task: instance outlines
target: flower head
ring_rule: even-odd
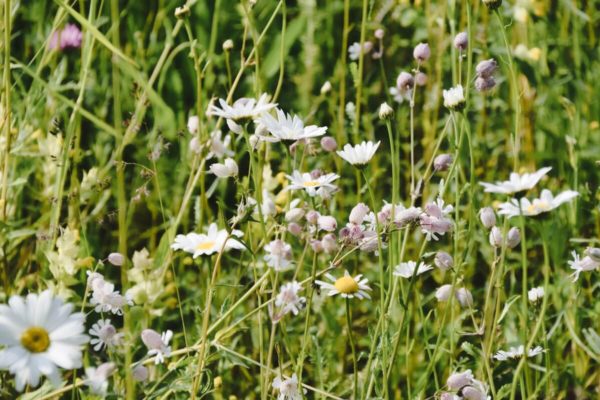
[[[173,335],[173,331],[168,330],[161,335],[157,332],[151,329],[144,329],[141,334],[141,339],[148,349],[148,356],[155,356],[155,364],[163,363],[166,357],[170,356],[171,352],[171,347],[168,345]]]
[[[291,378],[282,379],[282,376],[277,376],[274,380],[272,384],[273,388],[279,391],[279,396],[278,394],[277,400],[302,400],[303,396],[300,392],[299,383],[296,374],[293,374]],[[306,389],[303,389],[303,393],[306,393]]]
[[[305,126],[301,118],[295,115],[287,114],[280,109],[276,109],[276,118],[268,113],[264,113],[258,120],[263,127],[272,135],[270,136],[261,136],[261,139],[271,142],[278,142],[283,140],[292,141],[307,139],[324,135],[327,131],[327,127],[319,127],[315,125]]]
[[[283,271],[289,268],[292,264],[292,254],[291,245],[279,239],[276,239],[264,246],[264,250],[268,253],[263,257],[268,266],[272,268],[277,271]]]
[[[328,194],[336,190],[338,188],[332,182],[338,179],[339,175],[332,173],[321,175],[315,178],[314,176],[309,173],[302,173],[296,170],[290,175],[285,176],[290,180],[290,184],[286,188],[286,190],[305,190],[309,196],[313,197],[318,195],[322,197],[324,194]]]
[[[364,165],[368,163],[372,158],[377,150],[381,142],[374,143],[370,141],[364,141],[357,145],[353,146],[347,143],[342,150],[336,153],[346,161],[353,165]]]
[[[569,190],[564,191],[555,197],[553,195],[549,190],[545,189],[541,193],[540,198],[530,201],[524,197],[519,200],[513,198],[508,202],[500,204],[500,209],[499,214],[506,215],[510,218],[521,215],[528,216],[536,216],[554,209],[565,203],[570,201],[579,195],[578,192]]]
[[[465,105],[465,100],[463,88],[460,84],[455,87],[453,87],[447,90],[443,90],[444,106],[452,110],[457,110],[459,111],[463,109]]]
[[[417,268],[417,263],[414,261],[407,261],[409,262],[404,262],[396,266],[393,273],[394,276],[398,276],[409,279],[414,276],[422,274],[434,268],[429,265],[424,263],[425,262],[420,262]]]
[[[529,301],[533,303],[537,303],[544,296],[545,292],[543,287],[537,287],[530,289],[528,292],[528,297]]]
[[[589,256],[585,256],[582,260],[579,256],[576,251],[572,251],[573,260],[568,261],[569,267],[575,271],[572,275],[574,282],[578,280],[581,272],[590,271],[600,269],[600,262],[596,261]]]
[[[354,298],[363,299],[365,298],[370,299],[370,295],[366,292],[372,289],[367,285],[368,279],[362,279],[362,275],[360,274],[354,277],[349,274],[348,271],[344,271],[344,276],[336,279],[336,278],[327,272],[324,276],[334,284],[318,280],[315,282],[323,289],[328,290],[328,295],[331,296],[338,294],[345,298]]]
[[[103,320],[101,318],[97,323],[93,324],[91,329],[88,332],[92,338],[90,343],[97,352],[105,348],[111,348],[120,345],[124,335],[122,333],[118,333],[115,327],[111,323],[110,319]]]
[[[210,115],[214,115],[222,118],[236,122],[241,122],[259,117],[263,113],[273,109],[278,104],[269,102],[269,97],[265,92],[257,100],[253,98],[241,98],[235,101],[230,107],[224,99],[219,99],[220,108],[211,103],[208,111]]]
[[[203,255],[210,255],[215,253],[232,249],[242,250],[245,248],[242,243],[232,237],[242,237],[243,233],[238,230],[233,230],[230,235],[225,229],[219,230],[216,224],[212,223],[209,227],[206,234],[198,234],[193,232],[186,235],[180,234],[176,236],[171,248],[175,250],[181,250],[193,254],[193,258]]]
[[[71,48],[80,48],[83,36],[81,31],[76,25],[68,23],[62,30],[55,31],[52,36],[49,43],[49,49],[55,49],[60,48],[60,50],[63,50]]]
[[[553,168],[549,167],[544,167],[533,173],[529,173],[519,174],[514,172],[509,175],[509,180],[500,182],[492,183],[481,182],[480,185],[484,186],[485,192],[492,193],[511,194],[532,189],[539,181],[544,176]]]
[[[496,353],[493,358],[499,361],[505,361],[509,359],[516,359],[525,356],[524,346],[522,345],[516,347],[510,347],[508,351],[501,350]],[[539,354],[543,353],[545,350],[540,346],[536,346],[535,348],[527,350],[526,357],[534,357]]]
[[[283,315],[291,312],[296,316],[304,306],[306,302],[306,298],[298,295],[298,293],[303,289],[301,285],[296,281],[292,281],[285,284],[281,286],[280,291],[276,297],[275,304],[277,307],[281,307]]]

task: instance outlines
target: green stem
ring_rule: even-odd
[[[348,335],[349,341],[351,348],[353,360],[353,399],[357,399],[358,391],[358,377],[357,360],[354,340],[352,332],[352,320],[350,308],[350,299],[346,297],[346,311]]]

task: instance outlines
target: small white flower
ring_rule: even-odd
[[[558,207],[564,203],[569,202],[580,194],[578,192],[570,190],[564,191],[555,197],[553,195],[549,190],[545,189],[542,191],[539,199],[534,199],[531,201],[524,197],[519,200],[513,198],[508,202],[500,204],[500,210],[498,213],[502,215],[506,215],[510,218],[521,215],[526,216],[536,216],[543,213],[548,212]]]
[[[515,359],[523,357],[525,354],[524,347],[525,346],[521,345],[517,347],[510,347],[508,351],[501,350],[496,353],[493,358],[499,361],[505,361],[509,359]],[[540,345],[534,348],[527,351],[527,357],[531,358],[537,356],[545,351]]]
[[[328,232],[332,232],[336,230],[337,226],[337,222],[334,217],[330,216],[326,216],[320,215],[318,218],[317,222],[319,230],[323,230]]]
[[[358,60],[360,56],[361,52],[361,47],[360,43],[356,42],[353,43],[353,44],[348,47],[349,58],[352,60]],[[367,54],[371,51],[373,46],[371,42],[367,41],[365,42],[364,42],[362,47],[363,53],[363,54]]]
[[[338,179],[339,175],[332,173],[322,175],[317,178],[313,178],[310,173],[302,173],[296,170],[295,170],[292,175],[286,175],[290,183],[286,188],[286,190],[297,190],[302,189],[306,190],[307,194],[312,197],[319,195],[321,195],[323,189],[335,190],[338,188],[332,182]]]
[[[443,199],[439,198],[434,202],[430,202],[425,206],[424,213],[421,214],[419,218],[419,223],[422,231],[426,236],[426,240],[438,240],[437,235],[443,235],[451,230],[453,226],[453,221],[447,217],[453,210],[453,205],[445,205]]]
[[[102,364],[97,367],[89,367],[85,369],[85,374],[84,385],[88,386],[91,392],[102,397],[106,396],[106,394],[108,387],[108,378],[114,373],[116,369],[116,365],[112,362],[108,362]]]
[[[209,255],[222,251],[227,251],[233,249],[244,250],[244,245],[232,237],[242,237],[243,233],[238,230],[233,230],[230,235],[225,229],[219,230],[216,224],[212,223],[209,227],[206,234],[198,234],[193,232],[186,235],[180,234],[176,236],[171,248],[175,250],[181,250],[193,254],[193,258],[203,255]]]
[[[268,266],[272,268],[277,271],[283,271],[288,269],[293,264],[292,259],[292,252],[291,245],[279,239],[276,239],[264,246],[264,250],[268,253],[263,257]]]
[[[263,113],[259,120],[260,124],[273,136],[261,136],[261,139],[271,142],[278,142],[283,140],[294,141],[317,137],[324,135],[327,131],[327,127],[319,127],[315,125],[305,126],[301,118],[295,115],[287,114],[280,109],[276,109],[277,119],[268,113]]]
[[[327,272],[324,276],[334,284],[318,280],[315,282],[323,289],[328,290],[328,296],[333,296],[340,293],[343,298],[354,298],[363,299],[365,298],[370,299],[370,295],[366,292],[372,289],[367,285],[368,279],[362,279],[362,274],[353,277],[346,271],[344,271],[344,276],[337,279]]]
[[[165,358],[170,356],[171,352],[171,347],[168,345],[173,335],[173,331],[168,330],[160,335],[155,331],[151,329],[144,329],[141,334],[141,339],[148,349],[148,356],[155,356],[155,364],[163,363]]]
[[[510,174],[508,181],[499,181],[495,183],[480,182],[480,185],[484,186],[486,192],[490,193],[511,194],[532,189],[540,180],[543,177],[553,168],[550,167],[544,167],[533,173],[529,173],[519,174],[514,172]]]
[[[93,347],[95,351],[100,351],[106,348],[111,348],[120,345],[124,335],[121,333],[117,333],[116,328],[111,323],[110,319],[102,320],[101,318],[97,323],[93,324],[91,329],[87,332],[92,336],[90,343]]]
[[[104,280],[97,279],[92,282],[93,286],[92,296],[90,300],[91,305],[95,306],[94,310],[97,312],[110,312],[117,315],[123,315],[123,307],[126,305],[133,305],[132,300],[120,294],[119,291],[114,290],[115,286],[111,283]]]
[[[437,289],[435,295],[436,299],[440,302],[442,302],[446,301],[450,298],[452,290],[452,285],[448,284],[445,284]]]
[[[302,400],[303,396],[300,392],[299,383],[296,374],[293,374],[291,378],[284,379],[283,380],[281,376],[277,376],[274,380],[272,384],[273,388],[279,391],[279,396],[278,394],[277,400]],[[306,393],[306,389],[303,389],[303,393]]]
[[[450,109],[459,109],[464,105],[465,101],[464,93],[463,88],[460,84],[447,90],[443,90],[444,106]]]
[[[446,382],[447,387],[451,390],[459,391],[463,387],[469,385],[473,382],[474,378],[472,371],[469,369],[461,373],[455,372],[449,376]]]
[[[223,156],[231,157],[235,154],[230,148],[231,139],[231,135],[227,134],[223,139],[221,130],[216,130],[211,133],[210,144],[210,152],[207,154],[206,159],[209,159],[213,157],[220,158],[225,157]]]
[[[455,293],[455,295],[460,305],[464,308],[472,308],[473,306],[473,297],[471,293],[468,289],[464,288],[459,288]]]
[[[600,263],[594,260],[590,257],[586,256],[581,260],[579,256],[575,251],[572,251],[573,260],[568,261],[570,268],[574,270],[574,273],[570,275],[573,277],[573,282],[577,281],[581,272],[590,271],[600,269]]]
[[[219,99],[220,108],[211,103],[208,110],[209,114],[223,118],[229,121],[241,121],[255,118],[268,111],[274,108],[278,104],[269,102],[269,96],[266,94],[262,94],[258,100],[251,98],[241,98],[235,101],[230,107],[224,99]],[[231,130],[237,133],[236,129]]]
[[[429,265],[424,263],[425,262],[420,262],[417,268],[417,263],[414,261],[407,261],[409,262],[404,262],[396,266],[393,273],[394,276],[398,276],[409,279],[413,277],[413,275],[419,275],[434,268]],[[414,272],[416,268],[416,273]]]
[[[376,143],[369,141],[363,141],[363,142],[354,146],[347,144],[344,146],[343,150],[337,152],[337,154],[350,164],[355,165],[364,165],[368,163],[372,158],[380,145],[380,140]]]
[[[285,314],[291,312],[296,316],[304,306],[306,302],[306,298],[298,295],[299,292],[303,289],[301,285],[296,281],[292,281],[281,286],[280,291],[276,297],[275,301],[275,305],[282,308],[282,313]]]
[[[198,131],[199,124],[199,120],[198,116],[194,115],[188,118],[187,125],[188,131],[192,134],[196,134]]]
[[[215,163],[210,166],[210,171],[219,178],[225,178],[234,177],[238,175],[238,166],[236,162],[230,158],[224,159],[224,163]]]
[[[544,296],[545,292],[543,287],[537,287],[530,289],[528,292],[528,298],[530,302],[535,303],[539,301]]]

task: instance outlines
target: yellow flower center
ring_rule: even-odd
[[[303,183],[304,188],[305,187],[314,187],[319,185],[319,182],[315,181],[307,181]]]
[[[359,287],[356,281],[350,276],[344,276],[336,280],[334,286],[338,291],[342,293],[349,294],[358,292]]]
[[[40,353],[46,351],[50,345],[50,341],[48,333],[44,328],[37,326],[32,326],[25,331],[21,336],[20,341],[23,347],[24,347],[29,351],[33,353]]]
[[[196,250],[200,251],[204,250],[208,250],[213,248],[215,244],[215,242],[213,241],[208,241],[200,243],[196,246]]]

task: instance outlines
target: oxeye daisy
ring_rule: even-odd
[[[309,173],[302,173],[296,170],[290,175],[286,175],[290,182],[286,188],[286,190],[305,190],[309,196],[313,197],[321,194],[323,189],[333,191],[338,188],[332,182],[338,179],[339,175],[332,173],[322,175],[316,178]]]
[[[411,278],[415,275],[419,275],[434,268],[429,265],[424,263],[425,262],[420,262],[417,268],[417,263],[414,261],[409,261],[400,264],[395,267],[393,274],[395,276],[399,276],[407,279]],[[416,273],[414,272],[416,268]]]
[[[367,285],[368,279],[362,279],[362,274],[353,277],[346,271],[344,271],[344,276],[337,278],[328,273],[325,274],[325,277],[334,283],[325,282],[320,280],[316,280],[316,283],[323,289],[327,290],[330,297],[338,294],[345,298],[355,298],[362,299],[366,298],[370,300],[371,296],[366,292],[373,290]]]
[[[532,189],[540,180],[543,177],[553,168],[550,167],[544,167],[533,173],[528,173],[520,174],[512,172],[509,176],[509,180],[505,181],[499,181],[495,183],[479,182],[485,188],[485,192],[492,193],[511,194]]]
[[[521,345],[517,347],[510,347],[508,351],[501,350],[496,353],[493,358],[499,361],[505,361],[511,359],[515,359],[520,358],[525,356],[529,358],[537,356],[545,351],[541,346],[536,346],[535,348],[527,350],[526,355],[525,353],[524,347],[525,346]]]
[[[222,99],[219,99],[220,108],[211,103],[208,111],[210,115],[212,115],[236,122],[241,122],[259,117],[263,113],[273,109],[278,104],[269,102],[269,96],[265,93],[263,93],[258,100],[251,98],[241,98],[235,101],[232,105],[228,105],[226,100]]]
[[[198,234],[193,232],[186,235],[180,234],[176,236],[171,248],[175,250],[182,250],[193,255],[193,259],[203,255],[211,255],[218,252],[234,249],[242,250],[246,247],[233,237],[242,237],[243,233],[238,230],[233,230],[230,235],[225,229],[219,230],[216,224],[212,223],[209,227],[206,234]]]
[[[295,115],[287,114],[280,109],[276,109],[276,118],[268,113],[264,113],[258,121],[272,136],[263,136],[260,138],[270,142],[278,142],[283,140],[288,141],[296,141],[321,136],[326,133],[328,127],[319,127],[315,125],[305,126],[301,118]]]
[[[510,218],[521,215],[526,216],[536,216],[550,211],[558,207],[564,203],[569,202],[580,194],[578,192],[570,190],[564,191],[555,197],[553,195],[549,190],[546,189],[542,190],[540,199],[534,199],[531,201],[524,197],[519,200],[513,198],[508,202],[500,204],[500,210],[498,213],[502,215],[506,215]]]
[[[57,387],[62,379],[58,368],[69,370],[81,368],[82,362],[82,346],[88,342],[89,338],[84,333],[85,316],[81,313],[72,313],[73,305],[65,302],[61,299],[55,296],[48,290],[39,294],[30,294],[26,297],[14,296],[10,297],[8,305],[0,305],[0,346],[6,346],[0,352],[0,370],[5,369],[15,376],[16,389],[21,392],[26,385],[36,387],[39,383],[41,375],[45,376]]]
[[[337,151],[337,154],[350,164],[357,166],[361,166],[367,164],[372,158],[376,152],[381,142],[374,143],[370,141],[364,141],[359,144],[353,146],[347,143],[343,148],[343,150]]]

